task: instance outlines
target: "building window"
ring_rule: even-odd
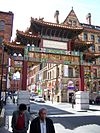
[[[48,80],[49,78],[49,71],[48,73]]]
[[[0,22],[0,31],[3,31],[5,27],[5,23],[2,19]]]
[[[100,46],[98,46],[98,50],[100,53]]]
[[[94,53],[95,51],[95,46],[93,45],[92,44],[91,49]]]
[[[2,43],[3,39],[3,37],[0,37],[0,45]]]
[[[100,35],[98,38],[98,43],[100,43]]]
[[[68,73],[69,77],[73,77],[73,68],[69,67],[68,69]]]
[[[94,35],[91,35],[91,41],[95,41],[95,39]]]
[[[52,70],[52,78],[54,78],[54,70]]]
[[[42,62],[40,65],[40,70],[42,70]]]
[[[51,70],[50,72],[50,80],[51,78]]]
[[[58,66],[57,69],[57,78],[60,74],[59,71],[60,71]]]
[[[85,33],[84,36],[84,41],[87,41],[88,39],[88,34]]]
[[[93,69],[93,77],[96,78],[97,76],[97,69]]]

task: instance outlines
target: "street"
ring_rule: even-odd
[[[76,112],[71,109],[71,105],[70,104],[62,103],[58,104],[54,103],[55,104],[49,103],[51,102],[41,103],[31,102],[31,114],[32,118],[36,117],[40,108],[46,108],[48,111],[48,115],[53,121],[55,126],[56,132],[57,133],[61,132],[62,133],[79,133],[77,132],[86,133],[99,133],[100,129],[100,116],[97,114],[100,114],[100,110],[94,110],[90,113],[91,112]],[[12,102],[9,98],[7,105],[5,107],[5,111],[7,118],[6,116],[7,120],[9,118],[8,122],[6,121],[6,128],[8,123],[9,125],[8,126],[10,132],[12,131],[11,126],[11,122],[12,112],[17,109],[17,105],[12,103]],[[100,106],[97,107],[100,108]],[[66,110],[65,108],[66,105]],[[67,110],[69,111],[66,111]]]

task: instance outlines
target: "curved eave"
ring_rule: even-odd
[[[75,27],[69,26],[62,24],[53,23],[49,22],[46,22],[42,20],[39,20],[31,18],[31,23],[39,24],[42,25],[51,27],[60,28],[61,30],[61,28],[65,29],[74,30],[83,30],[83,27]]]
[[[4,43],[6,42],[2,43],[7,47],[15,49],[19,49],[23,50],[24,48],[24,46],[23,45],[19,45],[15,43],[16,44],[12,43]]]
[[[40,36],[33,35],[28,33],[26,33],[22,31],[17,30],[17,34],[16,32],[17,35],[21,35],[21,36],[29,38],[40,39]]]
[[[85,46],[89,47],[93,45],[95,43],[88,41],[90,42],[81,41],[77,41],[73,44],[80,46],[78,45]]]

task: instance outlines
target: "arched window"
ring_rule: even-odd
[[[0,31],[3,31],[5,28],[5,22],[2,20],[0,20]]]

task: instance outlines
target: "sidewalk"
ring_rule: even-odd
[[[100,106],[90,105],[90,110],[89,110],[86,112],[78,112],[74,109],[72,109],[72,105],[68,103],[55,103],[55,102],[52,104],[53,103],[48,101],[44,104],[47,105],[52,106],[59,109],[73,113],[74,114],[57,115],[59,116],[55,115],[53,116],[52,114],[51,117],[58,117],[58,116],[60,117],[67,116],[67,117],[74,116],[72,117],[77,116],[83,116],[96,115],[100,115]],[[81,133],[79,132],[84,133],[99,133],[100,129],[100,126],[93,124],[95,125],[88,125],[79,127],[73,130],[67,129],[60,124],[59,123],[55,123],[54,125],[55,127],[56,133]],[[15,110],[17,107],[17,106],[15,103],[14,105],[11,99],[8,99],[7,101],[7,105],[4,107],[7,109],[8,108],[10,109],[6,110],[6,115],[5,127],[4,128],[0,128],[0,133],[11,133],[12,131],[11,124],[12,114],[13,110]],[[43,103],[38,103],[41,104]],[[12,111],[12,107],[13,109]],[[27,132],[29,133],[29,131]]]
[[[85,115],[83,116],[94,115],[100,115],[100,105],[91,105],[89,106],[89,110],[85,111],[79,112],[75,110],[75,104],[73,109],[72,106],[72,105],[68,103],[60,103],[54,102],[53,105],[51,101],[48,101],[44,104],[49,105],[53,107],[55,107],[62,110],[67,111],[71,113],[72,113],[74,114],[62,115],[65,116],[81,116]]]
[[[4,116],[5,112],[5,109],[2,109],[0,116],[0,127],[3,127],[4,125],[4,121],[5,117],[4,119],[5,115]]]

